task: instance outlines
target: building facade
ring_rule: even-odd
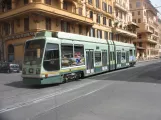
[[[159,46],[158,44],[159,48],[159,57],[161,57],[161,19],[158,19],[159,29]]]
[[[134,42],[134,43],[137,48],[137,58],[140,59],[151,59],[157,57],[159,52],[159,40],[158,42],[159,36],[159,32],[157,16],[157,12],[158,12],[156,8],[151,4],[150,0],[130,0],[130,11],[132,12],[133,22],[135,22],[139,27],[137,30],[137,38]]]
[[[132,21],[132,14],[129,9],[129,0],[115,0],[114,3],[114,24],[113,28],[114,40],[122,42],[130,43],[134,43],[133,42],[137,37],[136,28],[138,28],[137,24],[133,22]]]
[[[24,48],[24,44],[26,40],[30,39],[34,36],[36,32],[45,30],[56,31],[61,31],[91,36],[100,38],[109,39],[113,39],[112,28],[114,18],[113,15],[113,0],[0,0],[0,31],[1,35],[0,39],[4,46],[4,56],[5,60],[12,62],[22,62],[23,60]]]

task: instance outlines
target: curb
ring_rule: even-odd
[[[160,59],[154,59],[152,60],[147,60],[141,61],[137,61],[137,63],[147,62],[156,61]]]

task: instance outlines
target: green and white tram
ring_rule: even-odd
[[[60,32],[55,32],[43,31],[45,32],[40,32],[36,34],[36,35],[33,39],[26,41],[25,45],[25,49],[23,67],[22,76],[24,84],[36,85],[47,84],[67,82],[69,80],[74,79],[78,79],[82,77],[107,71],[109,71],[132,66],[136,63],[135,48],[134,44],[130,44],[114,41],[101,39],[80,35],[68,33]]]

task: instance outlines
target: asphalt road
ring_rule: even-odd
[[[161,120],[161,103],[160,105],[161,97],[161,60],[156,61],[139,63],[134,67],[117,71],[101,74],[83,79],[79,81],[74,81],[69,83],[56,85],[40,86],[27,86],[22,84],[21,78],[19,73],[8,74],[0,73],[0,120],[88,120],[137,120]]]

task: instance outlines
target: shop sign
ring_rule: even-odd
[[[4,38],[4,40],[8,40],[17,39],[23,38],[31,36],[34,36],[36,32],[29,32],[25,33],[16,35],[9,36]]]

